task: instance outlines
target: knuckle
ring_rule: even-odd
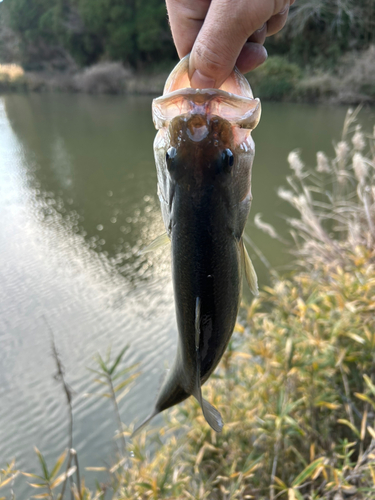
[[[221,47],[216,47],[213,49],[208,41],[204,40],[197,42],[194,49],[199,60],[201,66],[205,68],[205,73],[210,74],[219,74],[223,72],[226,68],[225,60],[226,61],[228,60],[227,51]]]

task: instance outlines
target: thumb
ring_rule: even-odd
[[[236,63],[237,59],[249,36],[262,26],[272,14],[272,9],[267,8],[268,3],[263,0],[255,1],[212,0],[203,25],[199,32],[190,55],[189,68],[189,77],[193,88],[217,88],[228,78]],[[260,50],[264,49],[259,45]]]

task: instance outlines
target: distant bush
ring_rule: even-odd
[[[370,44],[375,42],[375,3],[371,0],[300,0],[291,7],[286,26],[278,35],[267,39],[266,45],[270,53],[277,54],[287,54],[289,58],[304,67],[312,68],[319,67],[328,71],[337,64],[344,53],[351,50],[365,50]]]
[[[269,100],[282,100],[292,95],[297,83],[302,76],[302,70],[295,64],[289,62],[286,58],[279,56],[272,56],[267,59],[266,62],[248,75],[249,80],[255,94],[262,99]]]
[[[360,53],[355,52],[349,53],[343,58],[339,72],[339,79],[340,83],[338,95],[341,102],[358,102],[358,96],[361,101],[375,102],[375,45],[371,45],[367,50]]]
[[[298,99],[312,101],[326,100],[329,99],[335,102],[354,104],[365,102],[370,104],[375,103],[375,45],[371,45],[367,50],[360,52],[355,51],[349,52],[343,56],[337,66],[336,71],[330,71],[324,72],[320,69],[311,75],[305,75],[297,84],[294,95]]]
[[[79,91],[94,94],[116,94],[125,93],[127,86],[127,80],[131,74],[130,70],[125,69],[121,63],[115,62],[102,62],[104,63],[99,63],[86,69],[82,72],[74,76],[72,82],[73,88]]]

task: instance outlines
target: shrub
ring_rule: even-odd
[[[268,58],[266,62],[248,75],[251,84],[256,95],[262,99],[269,100],[281,100],[292,95],[293,92],[297,83],[301,77],[302,73],[300,69],[296,64],[288,62],[287,59],[280,56],[274,56]]]
[[[347,54],[343,59],[339,71],[339,75],[341,84],[339,87],[339,97],[341,101],[349,102],[356,102],[360,101],[375,102],[375,45],[372,45],[365,51],[359,54],[355,52]]]
[[[116,94],[125,92],[127,81],[131,73],[123,67],[121,63],[111,62],[102,62],[86,69],[81,73],[77,74],[73,79],[73,86],[79,91],[95,94],[105,93],[108,94]]]

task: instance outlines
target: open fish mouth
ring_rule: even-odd
[[[154,99],[152,106],[153,120],[157,130],[168,127],[171,120],[177,116],[189,114],[200,114],[208,117],[219,116],[225,119],[235,126],[240,128],[253,130],[259,122],[261,111],[261,105],[259,99],[253,97],[250,85],[244,76],[235,68],[229,77],[219,89],[195,89],[191,87],[188,75],[189,54],[179,62],[168,78],[165,84],[162,97]]]

